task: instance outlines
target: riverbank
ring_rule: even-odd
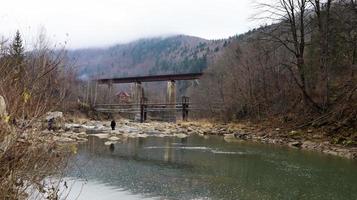
[[[63,129],[54,132],[54,140],[61,142],[86,142],[89,135],[95,136],[107,140],[106,145],[110,145],[129,138],[150,137],[148,136],[159,137],[175,137],[184,138],[192,134],[196,134],[206,138],[210,135],[222,135],[227,142],[233,142],[248,141],[271,144],[281,145],[306,150],[316,151],[336,156],[344,157],[350,159],[357,159],[357,147],[350,145],[333,144],[334,138],[329,137],[318,131],[310,129],[306,130],[291,130],[280,128],[273,128],[247,122],[243,123],[216,123],[205,121],[195,121],[171,123],[150,121],[146,123],[139,123],[124,119],[117,120],[117,128],[113,131],[110,127],[110,121],[95,121],[84,118],[72,118],[64,125]],[[50,131],[43,131],[47,133]]]

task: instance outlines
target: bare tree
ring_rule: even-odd
[[[64,166],[67,152],[63,152],[59,151],[56,143],[53,139],[51,134],[46,135],[40,133],[41,125],[41,116],[48,111],[55,108],[64,98],[68,92],[68,85],[64,84],[70,82],[70,77],[64,69],[66,64],[63,55],[62,51],[56,51],[52,50],[47,46],[41,46],[41,48],[34,48],[31,52],[26,52],[26,56],[22,58],[21,62],[13,62],[13,56],[8,51],[2,49],[11,49],[8,44],[4,43],[1,45],[0,64],[0,70],[3,70],[7,73],[0,73],[0,95],[4,97],[7,105],[7,116],[0,118],[0,199],[24,199],[29,198],[28,193],[33,189],[45,193],[45,189],[50,190],[54,193],[52,197],[48,197],[48,199],[56,199],[57,188],[48,187],[42,180],[50,175],[58,174]],[[17,70],[8,70],[11,69],[19,69],[20,64],[22,68],[20,75]]]
[[[319,34],[320,52],[320,59],[321,81],[321,88],[319,88],[322,92],[322,107],[325,111],[330,104],[329,97],[329,68],[328,64],[329,56],[329,38],[331,18],[330,14],[331,6],[334,0],[328,0],[324,1],[318,0],[310,0],[309,2],[313,5],[317,20],[317,25]]]
[[[265,29],[263,29],[262,34],[266,36],[261,39],[266,40],[270,40],[278,43],[293,55],[294,60],[287,63],[281,63],[287,67],[295,81],[301,92],[305,103],[317,110],[321,110],[320,106],[312,97],[307,90],[306,75],[307,67],[305,61],[305,48],[307,44],[306,37],[307,32],[310,31],[309,27],[311,23],[308,16],[309,8],[308,0],[278,0],[273,4],[260,4],[259,6],[263,11],[261,15],[257,18],[266,18],[275,20],[277,23]]]

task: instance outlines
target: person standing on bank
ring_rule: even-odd
[[[111,121],[111,126],[112,130],[115,130],[116,123],[114,119]]]

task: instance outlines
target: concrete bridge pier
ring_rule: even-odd
[[[109,82],[107,86],[108,88],[108,93],[106,95],[106,100],[109,104],[112,103],[112,93],[113,83],[111,82]]]
[[[133,94],[133,96],[134,104],[139,105],[140,105],[140,102],[144,95],[143,94],[143,88],[141,82],[135,82],[134,84],[133,91],[134,89]]]
[[[141,82],[135,82],[132,89],[133,89],[132,93],[133,97],[132,96],[134,107],[138,112],[135,113],[134,120],[139,121],[140,119],[140,114],[141,102],[144,97],[144,90],[142,86]]]
[[[166,103],[169,104],[167,107],[169,110],[169,111],[165,113],[167,113],[166,117],[169,122],[176,122],[176,86],[176,82],[173,80],[169,80],[167,84],[167,88]]]

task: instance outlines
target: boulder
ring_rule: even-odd
[[[302,148],[307,149],[316,149],[318,145],[314,142],[310,141],[307,140],[306,142],[305,140],[301,146]]]
[[[189,136],[185,134],[180,133],[182,134],[177,134],[173,135],[181,139],[186,138]]]
[[[101,139],[105,139],[111,137],[109,136],[111,135],[107,134],[103,133],[105,134],[93,134],[93,136],[95,136]]]
[[[82,132],[75,134],[79,137],[84,138],[88,136],[86,133],[87,132]]]
[[[138,137],[141,138],[146,138],[150,135],[143,133],[142,134],[138,134]]]
[[[224,139],[225,141],[230,143],[231,142],[238,142],[243,141],[241,140],[237,138],[236,138],[235,134],[224,134]]]
[[[65,121],[62,112],[54,111],[56,112],[48,112],[45,116],[45,122],[44,126],[50,129],[54,130],[65,129]]]
[[[235,139],[236,138],[235,134],[224,134],[224,139]]]
[[[247,140],[249,136],[247,133],[241,133],[238,132],[233,134],[235,137],[236,138],[244,140]]]
[[[115,136],[111,136],[113,137],[109,137],[108,140],[113,141],[117,141],[121,139]]]
[[[61,112],[56,111],[54,112],[49,112],[47,113],[45,118],[46,118],[47,121],[53,118],[54,119],[64,118],[63,117],[63,113]]]
[[[302,144],[302,142],[298,141],[294,141],[287,144],[291,147],[293,147],[300,148]]]
[[[116,141],[108,141],[104,143],[107,147],[108,146],[113,145],[117,143]]]

